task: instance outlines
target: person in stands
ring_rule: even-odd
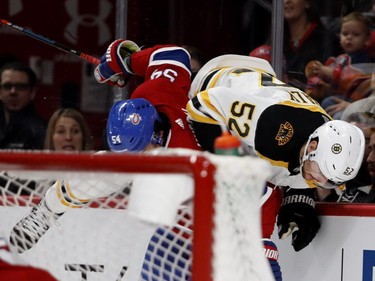
[[[43,149],[43,146],[47,122],[42,118],[37,115],[33,102],[36,94],[37,78],[33,70],[25,64],[16,61],[5,64],[0,70],[0,149]]]
[[[48,150],[61,151],[84,151],[92,149],[92,138],[89,127],[86,121],[81,113],[77,110],[73,108],[62,108],[56,110],[52,115],[49,120],[44,146],[44,148]]]
[[[316,0],[284,0],[284,17],[285,21],[284,28],[284,45],[285,75],[283,78],[285,82],[302,90],[305,89],[307,82],[305,75],[305,68],[308,62],[315,60],[324,61],[330,57],[339,54],[339,45],[337,36],[331,30],[327,29],[320,19],[319,8]]]
[[[340,45],[344,53],[336,57],[330,57],[324,64],[318,60],[314,60],[309,63],[306,69],[306,74],[310,80],[318,78],[323,82],[318,81],[317,83],[326,84],[327,86],[319,98],[322,106],[334,119],[340,119],[342,113],[349,104],[349,102],[352,102],[354,97],[349,91],[354,91],[352,82],[357,78],[365,77],[365,73],[358,69],[352,67],[352,65],[371,62],[371,58],[367,50],[370,43],[371,35],[371,19],[359,12],[353,12],[341,18],[340,31]]]

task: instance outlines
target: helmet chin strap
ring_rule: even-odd
[[[300,155],[300,173],[302,174],[303,169],[303,165],[305,161],[309,159],[309,153],[307,151],[308,146],[309,142],[309,140],[305,145],[305,147],[304,147],[302,155]]]
[[[307,151],[309,145],[311,140],[309,139],[305,146],[303,150],[303,155],[299,158],[301,159],[300,168],[300,172],[302,177],[305,181],[307,185],[311,188],[316,188],[317,186],[314,182],[313,180],[308,180],[303,177],[303,166],[306,160],[313,160],[313,159],[315,156],[314,151],[310,152]]]
[[[301,168],[303,163],[303,162],[307,160],[309,160],[313,161],[315,156],[316,156],[314,152],[315,151],[317,150],[315,150],[310,152],[307,151],[310,143],[311,141],[310,139],[305,145],[304,149],[303,154],[301,157]]]
[[[167,148],[168,148],[171,137],[172,131],[171,133],[171,128],[170,130],[169,128],[167,137],[164,147]]]

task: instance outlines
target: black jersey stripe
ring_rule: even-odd
[[[206,90],[210,81],[212,78],[220,69],[215,69],[217,70],[212,71],[204,80],[200,89],[199,92],[202,91]]]
[[[191,101],[193,106],[197,111],[214,120],[215,120],[211,115],[203,111],[202,110],[203,107],[200,102],[198,98],[197,97],[196,95]]]

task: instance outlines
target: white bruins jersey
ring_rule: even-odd
[[[272,69],[265,60],[257,59],[254,66],[254,58],[243,56],[228,55],[236,58],[236,62],[241,60],[241,66],[226,66],[215,63],[215,67],[207,67],[198,73],[190,91],[191,100],[187,103],[187,110],[189,114],[189,118],[197,122],[220,125],[227,128],[231,133],[236,136],[258,156],[268,161],[275,167],[276,175],[271,182],[277,185],[293,185],[293,181],[300,187],[306,187],[305,182],[299,174],[300,158],[300,149],[314,130],[332,118],[320,107],[317,102],[300,90],[284,83],[277,79]],[[229,65],[239,65],[235,63],[225,62]],[[298,179],[290,176],[297,174]],[[228,62],[227,56],[221,56],[226,58]]]

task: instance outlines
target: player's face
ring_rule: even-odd
[[[154,132],[151,142],[145,147],[144,151],[147,151],[162,147],[163,139],[163,131],[161,131],[157,133]]]
[[[327,178],[321,171],[317,162],[313,160],[305,160],[302,164],[301,172],[303,177],[308,185],[311,187],[319,187],[327,189],[331,189],[335,188],[339,186],[339,184],[334,183]],[[309,153],[316,150],[318,144],[317,141],[313,140],[307,145],[306,152]]]
[[[371,135],[369,144],[368,146],[370,151],[368,156],[367,159],[368,166],[368,170],[372,179],[375,180],[375,133],[374,131]]]
[[[35,94],[34,90],[30,86],[27,74],[21,71],[9,70],[4,70],[1,76],[0,98],[3,103],[6,110],[9,111],[18,111],[22,109],[30,103],[34,98]]]
[[[83,132],[78,122],[72,118],[63,116],[58,119],[56,123],[52,138],[55,151],[81,151],[83,148]]]
[[[317,187],[323,187],[328,181],[328,179],[324,176],[319,167],[317,162],[308,160],[306,160],[303,164],[302,171],[304,179],[309,183],[307,184]]]

